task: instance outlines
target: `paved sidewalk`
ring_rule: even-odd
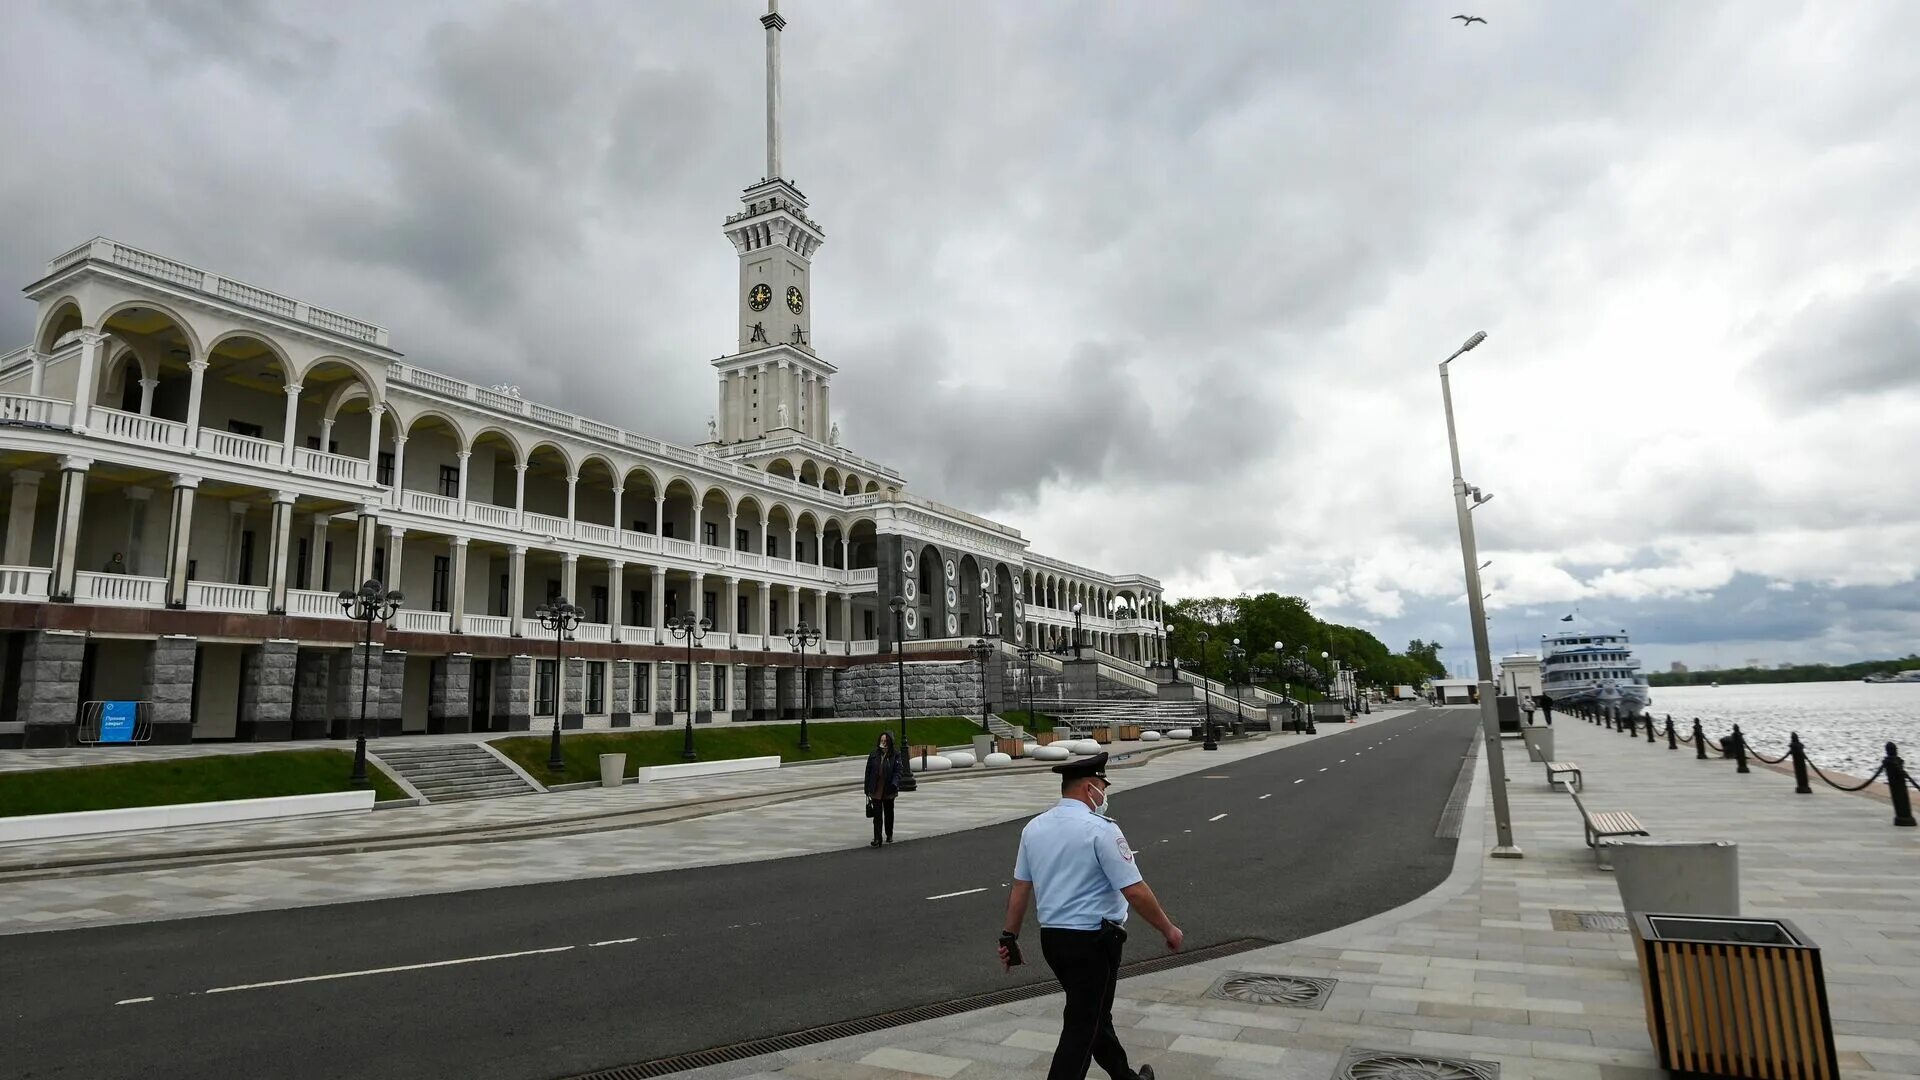
[[[1166,1080],[1209,1075],[1262,1080],[1329,1080],[1350,1050],[1471,1060],[1500,1066],[1500,1080],[1658,1080],[1630,938],[1623,932],[1559,929],[1568,914],[1622,911],[1612,874],[1596,870],[1570,799],[1547,788],[1542,771],[1511,741],[1505,750],[1519,860],[1486,859],[1493,832],[1485,768],[1478,769],[1453,876],[1436,890],[1404,907],[1318,937],[1123,981],[1113,1015],[1135,1065],[1151,1063]],[[1589,806],[1631,809],[1658,838],[1731,839],[1740,843],[1744,914],[1788,916],[1821,946],[1844,1079],[1920,1077],[1920,928],[1913,905],[1920,891],[1920,830],[1893,828],[1885,803],[1828,791],[1797,797],[1790,779],[1761,771],[1738,777],[1728,761],[1700,761],[1580,723],[1558,724],[1559,754],[1584,764]],[[1044,1077],[1059,1028],[1058,994],[683,1074],[701,1080],[777,1076],[807,1080],[989,1080]],[[1337,980],[1322,1009],[1255,1005],[1209,997],[1207,991],[1231,971]],[[1136,927],[1130,958],[1159,955],[1150,927]],[[983,963],[990,963],[995,925],[977,928]],[[1428,1075],[1470,1080],[1471,1074],[1442,1066]]]
[[[631,828],[532,839],[450,844],[385,851],[283,857],[80,877],[0,881],[0,934],[279,908],[588,878],[793,856],[863,846],[870,836],[858,783],[858,763],[779,770],[847,769],[832,791],[767,806]],[[1042,768],[980,771],[977,778],[926,781],[902,806],[896,835],[903,839],[948,833],[1026,817],[1046,809],[1057,797],[1057,778]],[[1128,784],[1150,783],[1320,739],[1346,737],[1396,713],[1379,711],[1362,724],[1326,728],[1317,736],[1278,736],[1225,743],[1216,754],[1184,749],[1154,756],[1129,771]],[[500,800],[500,806],[528,806],[549,800],[631,799],[639,807],[656,785],[630,786],[615,791],[598,789]],[[419,809],[358,816],[377,828]],[[712,779],[734,785],[766,783],[767,773]],[[658,785],[663,790],[697,782],[687,780]]]

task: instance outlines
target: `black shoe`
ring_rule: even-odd
[[[891,844],[894,840],[893,836],[890,834],[886,836],[885,841],[886,843]]]
[[[882,842],[878,839],[874,839],[876,840],[871,841],[869,845],[871,847],[876,848],[880,847]]]
[[[1139,1080],[1154,1080],[1154,1071],[1152,1065],[1142,1065],[1138,1070],[1136,1075]]]

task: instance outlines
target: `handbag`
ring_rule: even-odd
[[[870,798],[866,800],[865,809],[865,815],[868,819],[876,817],[878,808],[874,799]]]

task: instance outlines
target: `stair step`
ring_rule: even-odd
[[[524,781],[511,774],[504,773],[489,776],[467,777],[439,779],[430,779],[423,781],[409,780],[418,788],[424,791],[430,789],[448,790],[502,784],[524,786]]]

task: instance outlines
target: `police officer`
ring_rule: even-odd
[[[1091,1061],[1097,1061],[1113,1080],[1154,1080],[1151,1065],[1134,1072],[1112,1026],[1111,1012],[1126,933],[1124,927],[1129,905],[1162,935],[1170,952],[1180,949],[1184,933],[1170,920],[1145,882],[1119,826],[1107,818],[1106,752],[1052,768],[1062,777],[1062,796],[1056,806],[1030,821],[1022,832],[999,955],[1005,965],[1020,963],[1017,940],[1030,901],[1036,901],[1042,954],[1065,990],[1063,1026],[1048,1076],[1050,1080],[1084,1080]]]

